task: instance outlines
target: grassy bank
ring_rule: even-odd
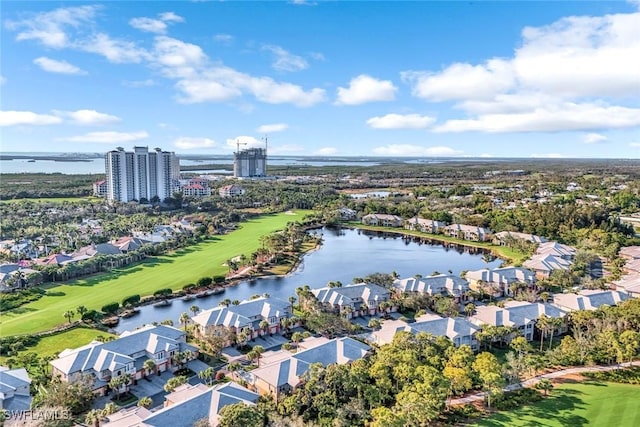
[[[493,244],[489,242],[478,242],[459,239],[439,234],[434,234],[426,233],[400,228],[396,228],[377,226],[370,226],[355,222],[347,224],[350,226],[365,230],[377,231],[401,234],[411,236],[420,237],[436,241],[459,244],[464,246],[480,248],[489,250],[495,255],[504,260],[509,264],[515,265],[519,265],[527,259],[527,255],[507,247]]]
[[[64,284],[49,286],[46,294],[40,299],[5,313],[0,318],[0,336],[27,334],[51,329],[65,322],[63,313],[68,310],[75,310],[79,305],[98,310],[108,302],[120,302],[124,297],[135,294],[148,295],[159,289],[168,288],[176,290],[205,276],[223,275],[227,273],[226,260],[242,254],[248,256],[260,247],[260,236],[269,234],[284,227],[287,222],[299,220],[310,211],[297,211],[294,215],[285,213],[260,217],[241,224],[239,229],[225,235],[213,237],[206,241],[165,256],[151,257],[140,263],[121,269]]]
[[[563,426],[634,427],[640,425],[640,408],[637,403],[640,395],[640,386],[624,384],[590,382],[577,384],[564,384],[559,386],[551,392],[551,396],[539,402],[514,411],[497,413],[486,419],[482,420],[474,425],[483,427],[516,426],[565,427]]]
[[[36,346],[25,348],[20,354],[33,352],[39,356],[44,357],[52,355],[56,355],[60,352],[68,348],[76,348],[85,345],[94,340],[99,336],[110,337],[113,335],[103,331],[87,328],[80,327],[72,329],[41,338]],[[0,357],[0,365],[6,365],[6,361],[7,357]]]

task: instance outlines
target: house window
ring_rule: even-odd
[[[116,376],[120,376],[121,375],[121,371],[119,370],[118,369]]]

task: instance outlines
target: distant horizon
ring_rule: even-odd
[[[305,158],[328,159],[339,159],[343,158],[354,159],[363,159],[363,161],[370,159],[414,159],[471,160],[476,159],[478,160],[489,161],[493,159],[504,160],[541,160],[545,161],[562,160],[607,160],[640,161],[640,158],[616,157],[538,157],[488,156],[437,156],[403,155],[329,155],[307,154],[272,154],[267,157],[274,158]],[[93,154],[101,156],[109,152],[91,151],[41,151],[37,152],[25,151],[0,151],[0,155],[18,155],[27,157],[31,156],[46,155],[78,154],[80,155]],[[204,157],[208,156],[233,158],[233,153],[206,153],[200,152],[182,153],[176,152],[176,157]],[[3,159],[2,161],[6,161],[11,159]],[[129,151],[126,147],[124,151]]]
[[[195,152],[231,153],[238,141],[247,147],[262,145],[268,136],[270,154],[292,156],[471,158],[640,158],[640,46],[639,42],[640,1],[461,2],[457,1],[394,2],[388,1],[157,2],[51,1],[2,2],[0,73],[2,149],[9,151],[103,152],[121,145],[159,146],[183,156]]]

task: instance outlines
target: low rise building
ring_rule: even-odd
[[[379,285],[362,283],[339,287],[325,287],[311,290],[316,299],[327,308],[342,313],[348,318],[360,315],[371,315],[380,312],[380,303],[390,300],[391,292],[387,289]],[[388,310],[395,310],[395,308],[389,305]]]
[[[452,237],[464,240],[475,241],[480,241],[482,242],[490,240],[490,230],[482,227],[460,224],[452,224],[447,226],[443,227],[443,233],[451,237]]]
[[[482,290],[496,296],[513,296],[511,286],[515,284],[521,284],[529,288],[535,287],[536,281],[536,276],[534,272],[525,268],[517,267],[503,267],[505,268],[485,269],[470,271],[466,273],[465,277],[469,282],[471,289],[478,291]]]
[[[531,234],[518,232],[506,231],[501,232],[493,234],[493,242],[503,246],[507,244],[511,240],[520,240],[531,243],[538,244],[545,243],[548,241],[543,237],[538,236]]]
[[[459,302],[466,300],[466,293],[470,290],[469,283],[466,279],[456,276],[448,274],[439,274],[425,277],[413,277],[402,279],[396,279],[393,284],[394,289],[400,294],[409,293],[425,294],[430,296],[439,295],[450,296],[454,298]]]
[[[396,215],[382,214],[369,214],[362,217],[362,223],[366,225],[376,226],[393,227],[401,227],[403,222],[402,218]]]
[[[404,227],[407,229],[427,233],[436,234],[441,232],[446,225],[444,222],[428,219],[414,217],[405,221]]]
[[[27,411],[30,407],[31,401],[30,388],[31,380],[25,368],[11,369],[0,365],[0,413],[2,410],[15,411]]]
[[[203,311],[191,318],[199,335],[204,336],[211,334],[222,335],[229,330],[236,334],[244,329],[250,330],[252,338],[258,337],[261,333],[281,333],[281,322],[283,318],[291,318],[293,313],[292,307],[289,302],[270,297],[261,297],[248,301],[244,301],[237,305],[221,306]],[[261,325],[264,320],[268,323],[267,331],[263,329]]]
[[[93,183],[93,195],[99,197],[106,197],[107,195],[107,184],[106,180],[100,180]]]
[[[611,306],[616,305],[630,297],[627,293],[613,290],[582,290],[577,293],[570,293],[556,294],[553,296],[554,304],[560,308],[569,311],[586,310],[593,311],[604,305]]]
[[[218,192],[219,192],[220,197],[234,197],[243,195],[245,192],[244,188],[242,186],[235,184],[230,184],[232,185],[227,185],[220,188]]]
[[[301,350],[294,354],[285,354],[283,358],[271,364],[256,369],[246,374],[250,387],[263,395],[268,395],[277,400],[285,393],[292,391],[302,383],[304,374],[309,371],[313,364],[320,364],[324,367],[333,364],[346,364],[365,357],[371,349],[368,345],[349,337],[344,337],[327,340],[318,340],[319,344],[307,349]]]
[[[143,367],[145,360],[153,360],[156,372],[162,372],[173,368],[172,357],[179,352],[189,350],[195,358],[198,353],[198,348],[186,343],[186,333],[181,330],[164,325],[155,326],[149,325],[136,330],[123,332],[117,339],[107,342],[94,341],[84,346],[74,349],[68,349],[61,352],[58,358],[50,362],[53,367],[53,377],[65,382],[74,382],[84,375],[90,375],[95,379],[93,387],[94,393],[104,395],[107,391],[109,382],[113,377],[130,376],[134,380],[138,380],[150,374]]]

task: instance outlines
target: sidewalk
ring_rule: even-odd
[[[519,389],[523,387],[532,387],[542,379],[552,379],[561,377],[572,374],[576,374],[588,372],[609,371],[624,367],[636,366],[640,366],[640,361],[636,361],[619,365],[579,367],[561,370],[539,375],[526,380],[521,383],[508,385],[503,391],[511,391]],[[486,393],[484,392],[481,392],[450,400],[450,405],[463,405],[474,402],[484,400]]]

